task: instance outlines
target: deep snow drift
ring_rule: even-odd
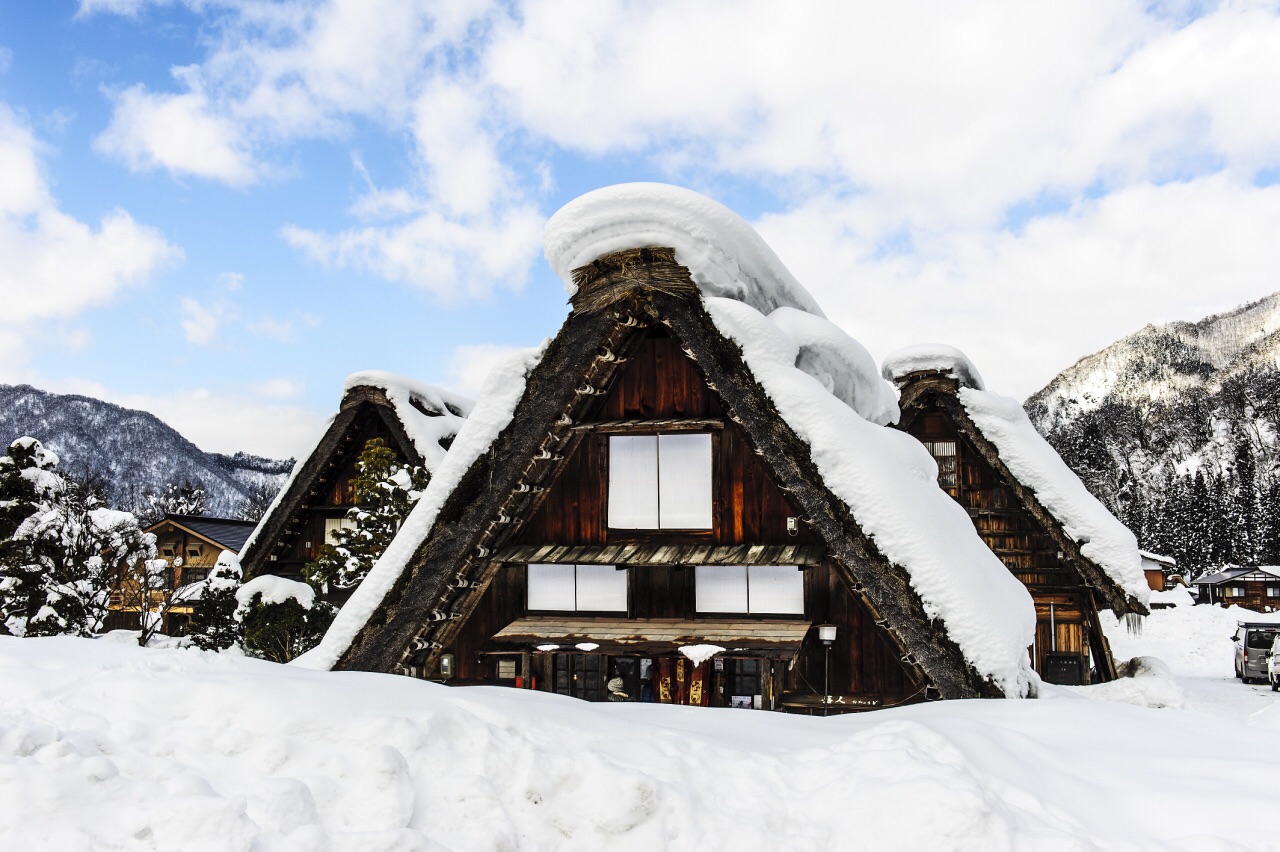
[[[192,650],[157,650],[83,639],[0,639],[0,849],[412,849],[731,850],[744,849],[1257,849],[1274,848],[1275,779],[1280,771],[1280,705],[1266,688],[1241,686],[1230,675],[1229,611],[1198,607],[1187,611],[1159,611],[1146,621],[1152,645],[1171,652],[1174,679],[1182,666],[1218,674],[1216,686],[1231,714],[1151,709],[1088,699],[1053,688],[1050,700],[946,702],[826,719],[749,711],[628,704],[589,704],[557,696],[498,688],[449,688],[390,675],[320,672]],[[1227,719],[1246,703],[1261,711]],[[1144,652],[1142,635],[1122,640]]]

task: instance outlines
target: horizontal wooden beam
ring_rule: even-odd
[[[717,430],[724,428],[724,418],[668,418],[664,419],[639,419],[600,421],[580,423],[572,427],[574,431],[593,431],[603,433],[638,433]]]
[[[509,546],[500,549],[490,557],[497,562],[626,565],[786,565],[809,566],[821,564],[827,555],[822,545],[686,545],[629,543],[616,545],[592,546],[572,546],[552,544],[532,544]]]

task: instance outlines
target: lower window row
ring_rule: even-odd
[[[786,566],[695,566],[695,609],[700,613],[791,614],[804,615],[803,573],[796,565]],[[527,572],[527,609],[534,611],[624,612],[628,610],[628,568],[609,565],[566,564],[529,564]]]

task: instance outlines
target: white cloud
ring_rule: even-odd
[[[284,400],[297,398],[302,394],[303,388],[302,383],[295,380],[283,378],[275,378],[254,384],[251,389],[254,394],[263,398]]]
[[[1167,185],[1140,184],[1032,221],[1022,232],[975,230],[921,234],[910,253],[884,253],[857,231],[862,212],[843,203],[815,202],[758,223],[762,234],[823,305],[828,314],[881,358],[894,348],[921,342],[946,342],[963,348],[974,360],[993,390],[1022,398],[1080,357],[1152,322],[1194,319],[1253,300],[1279,288],[1273,271],[1280,267],[1280,186],[1260,188],[1218,175]]]
[[[160,6],[169,4],[172,0],[81,0],[76,17],[84,17],[99,13],[113,14],[131,17],[135,17],[148,5]]]
[[[180,302],[181,317],[180,322],[185,338],[188,342],[198,346],[208,346],[217,338],[224,311],[220,307],[206,305],[191,297],[183,297]]]
[[[50,192],[39,163],[39,145],[29,128],[5,105],[0,102],[0,258],[0,293],[4,294],[4,308],[0,315],[0,328],[9,327],[9,337],[32,335],[42,320],[75,316],[91,306],[104,304],[127,287],[144,284],[154,272],[180,260],[182,251],[165,240],[158,230],[138,224],[127,212],[117,209],[106,214],[95,228],[62,212]]]
[[[477,344],[456,346],[447,360],[447,388],[468,396],[477,397],[488,375],[494,366],[512,353],[520,350],[526,347],[492,344]]]
[[[78,380],[42,380],[39,386],[55,392],[83,394],[154,414],[205,451],[227,453],[243,451],[274,458],[296,457],[312,448],[326,425],[328,415],[300,404],[267,401],[253,389],[247,392],[232,389],[195,387],[174,389],[159,395],[120,392],[97,383]]]
[[[222,181],[232,185],[246,185],[256,180],[259,171],[237,124],[231,117],[218,113],[199,89],[181,94],[153,93],[140,84],[115,95],[115,108],[110,126],[95,140],[95,147],[102,153],[118,158],[135,172],[163,168],[176,175],[186,175]],[[187,69],[186,78],[195,78],[194,69]]]
[[[572,0],[442,4],[330,0],[321,3],[219,6],[210,52],[198,66],[177,71],[174,93],[127,89],[115,106],[123,155],[141,164],[237,183],[258,176],[277,145],[372,125],[404,139],[410,164],[407,175],[375,179],[357,159],[354,167],[369,189],[350,206],[351,227],[324,230],[293,223],[280,232],[292,247],[323,264],[363,269],[450,299],[485,297],[521,285],[537,255],[542,196],[556,183],[549,166],[563,157],[627,157],[688,184],[772,189],[790,209],[762,219],[763,230],[826,304],[880,352],[919,337],[942,337],[967,347],[993,377],[1007,364],[1005,389],[1024,394],[1079,354],[1150,319],[1191,316],[1270,291],[1273,191],[1250,186],[1258,172],[1280,167],[1280,111],[1265,108],[1280,89],[1280,16],[1274,3],[1150,4],[1135,0],[860,4],[798,0],[780,14],[776,2]],[[128,120],[132,97],[142,116],[173,108],[178,120],[143,134]],[[191,151],[180,142],[204,121],[211,130]]]

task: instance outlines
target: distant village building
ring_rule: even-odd
[[[1039,434],[1016,401],[987,392],[977,371],[964,355],[951,347],[926,346],[906,348],[885,358],[884,376],[899,385],[902,414],[898,426],[920,440],[937,462],[939,483],[966,511],[980,537],[1030,592],[1036,604],[1037,628],[1033,651],[1035,668],[1046,681],[1065,684],[1090,683],[1092,674],[1104,681],[1116,677],[1115,665],[1098,614],[1107,608],[1119,616],[1147,614],[1144,598],[1150,583],[1133,535],[1098,502]],[[1160,589],[1164,588],[1158,565],[1153,562]]]
[[[1197,589],[1199,602],[1227,606],[1235,605],[1261,613],[1280,611],[1280,566],[1256,566],[1250,567],[1230,566],[1220,570],[1204,574],[1195,580],[1193,584]]]
[[[1148,582],[1149,587],[1154,591],[1164,591],[1174,585],[1177,572],[1177,561],[1172,557],[1145,551],[1140,551],[1143,570]]]
[[[247,579],[270,573],[300,582],[304,566],[315,559],[322,545],[331,541],[335,532],[350,523],[346,516],[355,503],[356,462],[369,439],[380,438],[409,466],[423,466],[430,474],[440,464],[473,403],[469,398],[387,373],[374,371],[354,374],[346,380],[339,410],[312,451],[301,459],[239,556]]]
[[[156,557],[167,562],[164,590],[157,590],[151,594],[155,598],[206,580],[223,549],[238,553],[256,526],[254,522],[235,519],[168,514],[144,530],[157,536]],[[111,594],[104,629],[138,629],[142,602],[139,596],[117,587]],[[182,635],[190,619],[191,609],[190,600],[179,594],[165,616],[162,632],[172,635]]]
[[[1035,609],[1026,591],[975,534],[967,514],[926,475],[930,458],[916,442],[885,426],[898,414],[893,391],[864,349],[831,324],[748,226],[714,202],[673,188],[619,188],[590,195],[549,225],[557,271],[574,279],[571,316],[544,348],[514,358],[497,371],[399,535],[303,663],[317,667],[392,672],[460,684],[504,684],[586,698],[813,711],[865,709],[936,698],[1026,695],[1032,681],[1027,649],[1035,640]],[[593,217],[651,209],[654,216],[639,223],[593,221]],[[642,245],[617,247],[632,224]],[[698,259],[694,270],[679,263],[678,255]]]

